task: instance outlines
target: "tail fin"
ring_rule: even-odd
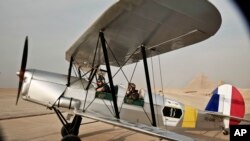
[[[227,84],[225,84],[220,86],[213,91],[213,94],[205,109],[207,111],[218,112],[222,114],[227,116],[231,116],[236,117],[243,118],[245,114],[245,103],[243,98],[239,91],[234,86]],[[240,121],[239,120],[235,120],[230,118],[231,119],[224,119],[224,123],[225,127],[229,127],[229,125],[236,125],[240,123]]]

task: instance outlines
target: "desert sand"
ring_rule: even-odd
[[[9,141],[36,141],[59,140],[61,139],[60,131],[62,126],[60,122],[54,112],[42,106],[32,103],[24,101],[21,98],[17,106],[15,104],[17,89],[0,89],[0,126],[3,132],[4,140]],[[80,129],[79,137],[83,140],[92,141],[102,140],[103,141],[132,141],[136,140],[151,141],[157,141],[160,139],[132,131],[106,124],[101,122],[90,123],[94,121],[89,119],[84,118],[82,124],[84,124]],[[217,83],[210,81],[204,76],[200,75],[190,82],[185,88],[181,89],[164,89],[163,92],[168,98],[174,99],[183,103],[187,105],[195,107],[202,110],[204,109],[207,103],[210,98],[210,94],[213,89],[220,84],[224,82],[222,81]],[[176,129],[172,129],[177,132],[194,138],[198,140],[209,140],[224,141],[229,140],[229,136],[224,136],[220,130],[214,131],[187,131]],[[240,89],[243,95],[245,100],[247,113],[246,118],[250,120],[250,89]]]
[[[27,102],[20,99],[17,107],[15,104],[17,89],[0,89],[0,124],[4,138],[4,140],[9,141],[47,141],[52,140],[56,141],[61,139],[60,131],[62,126],[56,115],[50,110],[42,106]],[[89,123],[94,121],[89,119],[84,118],[83,123],[85,125],[81,126],[79,136],[82,140],[95,141],[123,141],[121,140],[128,141],[140,140],[151,141],[156,141],[160,139],[142,134],[106,124],[99,122]]]

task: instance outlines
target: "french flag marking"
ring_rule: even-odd
[[[225,84],[220,86],[213,91],[213,94],[205,109],[206,111],[210,111],[215,112],[222,113],[223,115],[236,117],[243,118],[245,114],[245,105],[244,100],[242,96],[238,90],[234,86],[227,84]],[[235,125],[239,124],[240,121],[235,120],[231,119],[224,119],[224,125],[227,127],[229,127],[229,125]]]

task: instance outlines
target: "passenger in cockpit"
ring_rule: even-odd
[[[136,91],[136,85],[133,83],[129,83],[128,85],[128,89],[126,93],[126,97],[127,97],[134,100],[138,100],[139,98],[139,94],[137,89]]]
[[[109,85],[105,82],[105,78],[101,75],[100,74],[97,80],[97,86],[96,91],[99,92],[105,92],[110,93],[111,92],[110,89]]]

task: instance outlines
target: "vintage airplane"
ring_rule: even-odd
[[[181,126],[184,128],[210,128],[214,129],[223,126],[227,132],[229,123],[238,123],[238,120],[243,120],[244,112],[244,101],[239,93],[231,93],[230,89],[235,92],[235,88],[229,85],[225,85],[218,88],[218,93],[214,93],[205,111],[202,112],[160,95],[152,94],[147,58],[181,48],[204,40],[215,34],[218,30],[221,24],[221,16],[217,9],[210,3],[206,0],[120,0],[110,7],[69,49],[66,53],[66,59],[70,62],[69,66],[68,75],[66,75],[33,69],[26,69],[28,50],[28,38],[26,38],[24,48],[20,72],[18,72],[19,80],[20,78],[16,105],[21,94],[24,100],[42,105],[54,110],[63,125],[61,132],[64,140],[80,140],[78,136],[79,128],[81,124],[82,117],[86,117],[125,128],[169,140],[192,140],[194,139],[164,129],[168,126]],[[127,86],[118,85],[114,85],[113,79],[116,75],[112,75],[110,66],[119,67],[119,71],[124,74],[122,67],[139,61],[143,59],[147,89],[144,94],[140,99],[131,99],[126,96]],[[101,65],[105,65],[111,92],[96,92],[96,76],[98,75]],[[71,122],[67,121],[61,112],[61,108],[73,109],[74,117]],[[216,123],[216,119],[221,119],[225,124],[198,124],[202,122]],[[239,111],[234,111],[235,107],[243,108]],[[73,70],[75,70],[75,76],[71,75]]]

